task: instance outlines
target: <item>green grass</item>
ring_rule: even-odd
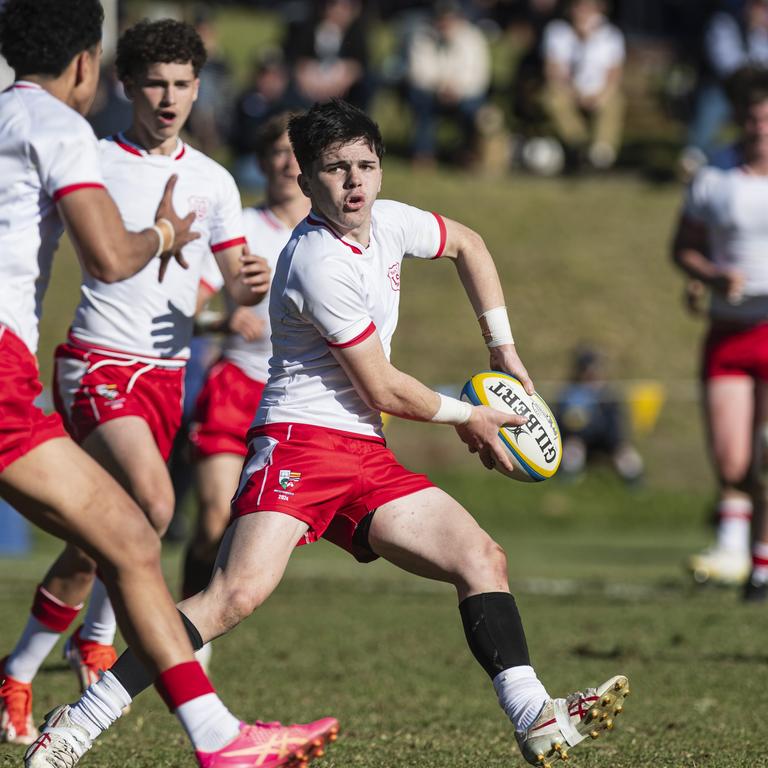
[[[611,736],[575,751],[575,765],[633,768],[758,766],[763,739],[763,697],[768,616],[764,609],[741,605],[731,591],[691,590],[680,566],[685,555],[705,542],[699,523],[706,498],[700,494],[645,490],[631,493],[601,474],[574,488],[556,483],[530,488],[479,471],[434,476],[470,508],[507,550],[513,587],[525,621],[533,662],[552,693],[563,693],[622,671],[630,677],[633,693]],[[364,567],[325,542],[297,550],[279,590],[250,620],[216,644],[212,676],[227,703],[243,717],[296,720],[332,713],[341,719],[344,735],[320,764],[331,768],[458,768],[523,766],[487,679],[467,651],[450,588],[410,576],[381,561]],[[100,768],[171,768],[193,764],[180,730],[152,691],[137,701],[131,714],[103,738],[82,764]],[[34,586],[56,547],[42,537],[32,556],[24,561],[0,561],[0,650],[10,646],[22,626]],[[35,715],[75,695],[75,679],[54,654],[35,683]],[[0,766],[17,764],[21,749],[0,746]],[[166,562],[170,583],[176,582],[179,552],[170,549]]]

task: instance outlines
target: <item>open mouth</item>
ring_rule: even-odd
[[[169,125],[173,124],[176,118],[176,113],[168,110],[164,110],[157,113],[158,119],[162,125]]]
[[[363,207],[365,200],[364,196],[360,195],[350,195],[345,201],[344,206],[345,210],[350,211],[356,211]]]

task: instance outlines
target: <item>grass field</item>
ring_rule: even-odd
[[[613,735],[572,753],[575,765],[620,768],[731,768],[768,766],[764,753],[767,611],[742,604],[731,590],[692,590],[680,567],[686,555],[708,542],[703,520],[713,491],[701,436],[695,379],[701,323],[683,314],[680,304],[681,281],[668,264],[667,246],[681,191],[620,175],[582,181],[543,181],[517,176],[489,180],[446,171],[415,175],[401,160],[387,158],[383,194],[465,221],[482,233],[499,263],[520,353],[547,397],[566,373],[569,351],[580,341],[596,342],[608,352],[612,374],[620,381],[654,380],[668,396],[657,426],[638,441],[649,467],[646,486],[630,493],[603,469],[575,487],[554,481],[532,488],[484,471],[447,428],[394,423],[389,441],[410,467],[426,472],[464,503],[507,550],[513,587],[525,620],[534,664],[552,693],[562,694],[622,671],[630,676],[633,693]],[[383,563],[360,567],[326,542],[297,550],[283,584],[258,614],[216,645],[212,677],[230,706],[245,718],[300,720],[333,713],[341,719],[344,735],[318,766],[385,768],[491,768],[523,765],[487,678],[467,652],[451,589],[406,575]],[[434,387],[456,388],[487,363],[476,324],[450,265],[413,263],[404,268],[400,333],[392,350],[395,363]],[[152,692],[138,701],[132,713],[95,747],[82,764],[99,768],[173,768],[194,762],[177,726]],[[33,590],[58,547],[55,541],[38,535],[30,557],[0,560],[0,656],[12,645],[25,620]],[[40,362],[44,381],[50,380],[52,347],[62,339],[76,303],[79,268],[66,244],[57,260],[42,327]],[[75,680],[54,654],[35,683],[35,716],[75,695]],[[275,31],[231,14],[223,19],[226,39],[271,40]],[[166,558],[169,583],[176,586],[180,553],[169,547]],[[0,746],[0,766],[20,764],[21,749]],[[248,62],[242,45],[229,45],[241,73]]]

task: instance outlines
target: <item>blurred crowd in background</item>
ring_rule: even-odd
[[[280,20],[281,40],[254,53],[247,83],[236,82],[231,64],[221,49],[216,15],[226,3],[200,5],[175,4],[178,12],[197,25],[211,56],[201,76],[201,92],[187,130],[205,153],[227,150],[240,185],[258,190],[263,180],[253,157],[254,138],[260,124],[277,110],[302,108],[314,102],[340,96],[368,110],[383,93],[395,99],[407,125],[407,137],[398,149],[422,167],[442,162],[494,172],[516,166],[544,175],[607,170],[616,164],[639,165],[645,160],[630,149],[652,132],[668,141],[669,167],[686,179],[727,141],[729,81],[742,69],[768,66],[768,0],[439,0],[432,2],[397,0],[292,0],[288,2],[228,3],[268,12]],[[106,62],[101,94],[91,118],[97,134],[103,137],[124,127],[130,113],[110,63]],[[386,25],[392,42],[385,55],[374,55],[373,37]],[[135,22],[136,4],[123,2],[117,5],[122,24]],[[167,14],[173,3],[140,5],[139,14]]]

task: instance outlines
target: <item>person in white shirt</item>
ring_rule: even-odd
[[[752,511],[762,500],[762,489],[754,469],[755,449],[764,433],[762,407],[768,382],[768,228],[765,212],[768,201],[768,74],[756,72],[742,77],[737,93],[737,112],[742,131],[741,162],[725,169],[707,165],[698,172],[689,188],[671,251],[676,264],[692,278],[710,287],[709,328],[704,345],[701,371],[709,447],[718,481],[717,536],[714,546],[690,558],[689,567],[696,580],[745,585],[747,598],[768,596],[768,529],[758,536],[750,559]]]
[[[212,366],[198,398],[190,434],[195,462],[198,509],[197,525],[186,550],[182,586],[183,597],[190,597],[205,587],[210,579],[219,543],[229,520],[230,504],[247,451],[246,436],[268,377],[269,361],[272,353],[268,301],[263,301],[253,307],[236,307],[227,291],[225,296],[231,319],[229,325],[232,330],[225,339],[220,360]],[[272,270],[293,229],[309,212],[309,203],[296,182],[299,171],[287,133],[288,113],[281,113],[267,120],[257,135],[257,157],[266,181],[266,198],[264,204],[244,210],[245,233],[251,251],[264,257]],[[216,292],[219,284],[208,285],[209,292]]]
[[[34,357],[40,306],[62,220],[69,228],[92,300],[97,293],[118,295],[129,282],[140,279],[147,293],[173,289],[177,274],[187,274],[176,262],[150,263],[156,255],[178,253],[182,244],[192,263],[193,295],[196,290],[195,255],[202,245],[198,232],[189,231],[197,212],[179,219],[170,199],[184,187],[171,167],[142,197],[143,214],[134,218],[119,209],[104,187],[116,189],[108,164],[102,168],[97,140],[82,116],[91,104],[97,81],[103,11],[97,0],[74,0],[65,4],[48,0],[8,0],[0,14],[0,47],[19,78],[0,98],[0,169],[4,182],[0,195],[0,250],[3,254],[0,286],[0,409],[4,414],[0,452],[0,490],[23,513],[52,533],[67,537],[82,561],[93,557],[109,591],[128,640],[137,646],[170,709],[177,713],[195,748],[198,763],[208,768],[230,763],[227,750],[253,749],[253,764],[284,765],[284,750],[263,748],[278,728],[290,739],[289,751],[302,750],[336,721],[321,721],[308,727],[247,726],[232,714],[217,697],[205,673],[194,660],[187,632],[164,585],[159,557],[159,539],[140,510],[99,465],[65,436],[59,416],[45,416],[32,402],[41,389]],[[67,733],[67,740],[56,746],[47,735],[36,740],[29,703],[36,656],[47,654],[61,629],[76,613],[76,602],[63,600],[55,594],[61,585],[67,595],[83,581],[74,575],[74,587],[53,576],[39,592],[21,642],[27,654],[2,660],[0,692],[0,738],[30,746],[25,757],[27,766],[61,766],[87,751],[89,726],[106,705],[121,708],[127,703],[118,681],[105,674],[105,689],[96,697],[87,694],[79,707],[59,707],[48,717],[48,732]],[[166,110],[176,108],[166,103],[158,118],[172,124]],[[135,301],[123,322],[140,313]],[[135,442],[125,451],[143,451],[147,445]],[[133,380],[149,374],[147,362]],[[168,283],[157,282],[164,273]]]
[[[543,42],[546,81],[543,96],[543,104],[566,151],[567,159],[576,167],[584,156],[595,169],[608,169],[615,161],[621,140],[624,106],[621,84],[625,54],[623,34],[605,17],[606,5],[604,0],[570,0],[566,4],[566,19],[553,20],[545,28]]]
[[[290,120],[289,134],[301,171],[298,184],[313,206],[310,214],[294,231],[279,259],[271,287],[270,312],[273,351],[269,378],[249,435],[249,450],[232,505],[232,521],[222,541],[214,575],[207,588],[179,605],[205,642],[223,634],[256,609],[278,585],[295,545],[326,538],[365,563],[381,557],[412,573],[454,585],[469,648],[492,680],[502,708],[512,721],[523,757],[536,766],[567,755],[569,748],[612,727],[629,687],[623,674],[565,698],[551,699],[531,666],[522,623],[509,588],[505,553],[458,502],[433,485],[426,476],[405,469],[386,446],[383,436],[381,412],[413,420],[451,425],[486,467],[512,466],[497,433],[502,425],[520,425],[525,419],[441,395],[389,363],[390,344],[397,324],[402,258],[448,259],[454,262],[489,349],[491,367],[517,376],[529,393],[534,387],[516,351],[495,264],[480,235],[457,222],[392,200],[377,200],[382,180],[382,139],[377,125],[364,113],[343,101],[330,101]],[[122,655],[112,670],[150,683],[130,651]]]

